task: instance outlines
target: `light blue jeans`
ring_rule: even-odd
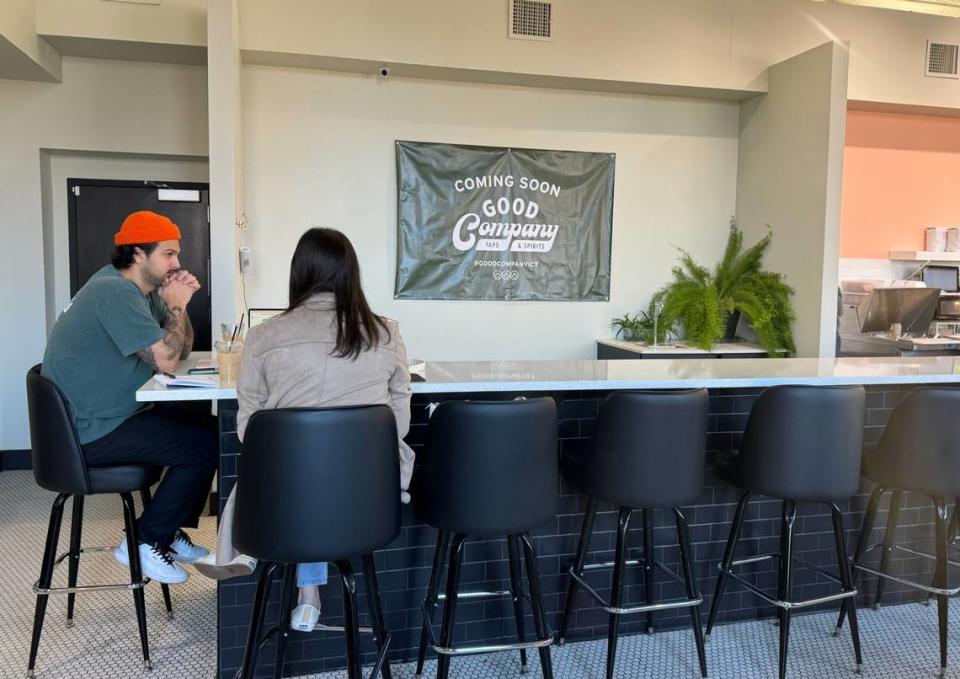
[[[326,585],[328,577],[328,566],[327,562],[320,562],[316,563],[306,563],[298,564],[297,569],[297,586],[302,587]]]

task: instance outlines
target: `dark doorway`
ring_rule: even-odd
[[[210,238],[209,211],[209,184],[176,182],[155,182],[108,180],[68,179],[70,271],[70,293],[72,297],[96,271],[109,263],[113,247],[113,237],[128,214],[140,210],[151,210],[169,217],[182,230],[180,265],[195,275],[202,287],[188,305],[187,311],[195,331],[194,350],[205,351],[211,350],[211,309],[209,272]]]

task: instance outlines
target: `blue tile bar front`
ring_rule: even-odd
[[[704,596],[706,614],[739,491],[715,479],[710,470],[712,453],[737,449],[758,388],[710,388],[707,482],[697,503],[687,509],[697,583]],[[421,620],[419,606],[425,592],[437,532],[418,522],[407,506],[399,539],[376,555],[380,590],[388,628],[392,635],[390,658],[393,662],[415,660]],[[524,395],[549,395],[557,402],[559,417],[560,454],[589,447],[600,405],[609,390],[536,391],[512,391],[414,394],[408,443],[416,450],[423,446],[430,403],[451,399],[510,399]],[[568,567],[573,559],[586,501],[562,483],[557,516],[533,532],[550,624],[556,629],[564,601]],[[218,586],[218,666],[220,679],[232,679],[240,663],[255,587],[253,577],[224,580]],[[506,600],[489,602],[461,602],[457,609],[456,642],[484,643],[513,638],[514,625],[512,605]],[[342,635],[318,633],[306,635],[292,632],[286,652],[286,676],[295,676],[345,667]],[[509,579],[505,540],[467,542],[461,583],[465,589],[508,589]],[[795,549],[800,557],[833,570],[836,561],[830,517],[824,506],[801,505]],[[780,502],[760,499],[750,504],[738,558],[778,550]],[[220,400],[219,407],[221,457],[219,483],[221,505],[235,482],[240,444],[236,436],[236,400]],[[933,515],[927,498],[907,494],[897,537],[932,552]],[[867,442],[878,440],[891,411],[911,384],[869,384],[864,436]],[[731,583],[725,596],[719,622],[774,617],[774,608]],[[571,624],[570,640],[602,638],[606,636],[608,616],[582,596]],[[612,560],[615,541],[616,513],[610,506],[600,508],[588,562]],[[655,511],[654,528],[657,560],[679,569],[679,555],[672,515]],[[806,599],[834,592],[836,585],[814,572],[801,568],[795,573],[795,597]],[[852,552],[870,488],[865,484],[860,493],[840,508],[844,510],[848,549]],[[894,572],[923,581],[932,577],[932,561],[898,554],[892,560]],[[745,566],[743,574],[752,583],[775,592],[777,577],[774,561]],[[323,605],[322,621],[338,621],[341,609],[339,586],[334,575],[321,593]],[[923,594],[888,581],[883,603],[893,604],[920,600]],[[687,610],[670,610],[656,615],[656,629],[688,626]],[[643,601],[643,577],[640,571],[628,573],[624,597],[627,602]],[[682,596],[681,585],[658,576],[656,598],[663,599]],[[860,579],[859,606],[872,603],[875,577],[865,576]],[[273,646],[270,642],[260,655],[258,676],[272,676]],[[601,595],[609,595],[609,573],[593,572],[586,577]],[[642,616],[623,618],[621,634],[640,633],[645,625]],[[642,548],[641,521],[634,521],[629,542],[634,549]],[[267,621],[278,617],[279,587],[274,587]],[[363,642],[365,663],[373,662],[373,644],[368,638]],[[318,530],[337,517],[323,517],[315,522]],[[886,500],[875,525],[885,524]],[[362,625],[366,618],[365,599],[361,598]],[[533,630],[531,617],[525,628]]]

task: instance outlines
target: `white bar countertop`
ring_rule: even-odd
[[[760,345],[748,342],[718,343],[708,351],[678,342],[668,342],[655,348],[644,342],[630,341],[615,339],[598,339],[596,343],[641,354],[653,354],[662,355],[681,354],[685,355],[694,354],[712,355],[717,354],[746,354],[767,353]]]
[[[610,360],[426,362],[426,382],[412,382],[412,393],[516,392],[676,388],[706,387],[711,388],[752,388],[788,384],[825,385],[861,384],[905,384],[960,383],[960,357],[940,357],[801,358],[779,359],[770,358],[723,360],[710,359]],[[136,392],[136,401],[174,401],[236,399],[236,387],[194,388],[166,388],[152,379]],[[199,360],[211,357],[208,352],[196,352],[180,364],[177,373],[183,375]]]

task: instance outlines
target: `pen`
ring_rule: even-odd
[[[161,372],[162,375],[172,379],[176,379],[176,375],[165,372]]]

